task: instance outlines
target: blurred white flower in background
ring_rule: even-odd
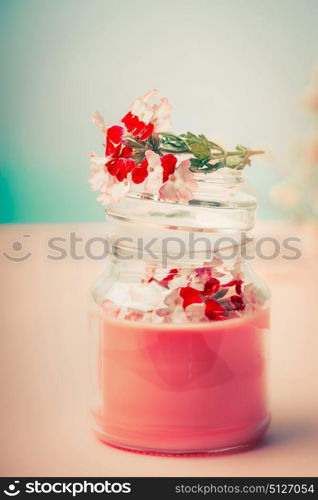
[[[301,101],[302,105],[310,119],[310,124],[309,129],[301,142],[296,145],[295,165],[290,172],[288,178],[283,179],[279,184],[274,185],[271,191],[271,198],[274,203],[284,209],[293,220],[303,221],[310,220],[318,220],[318,62],[314,69],[310,83],[304,90],[301,97]]]
[[[314,67],[311,80],[309,84],[304,90],[302,96],[302,100],[304,104],[309,111],[317,112],[318,114],[318,62],[317,62]]]

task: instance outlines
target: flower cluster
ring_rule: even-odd
[[[99,158],[95,153],[91,153],[91,173],[89,181],[93,190],[101,192],[97,199],[106,205],[118,200],[127,194],[134,185],[140,185],[143,190],[165,201],[187,201],[192,199],[197,186],[194,176],[195,171],[206,173],[225,167],[239,170],[250,163],[250,156],[261,152],[251,150],[239,145],[234,152],[227,152],[220,146],[210,141],[203,135],[196,135],[189,132],[179,136],[166,131],[171,127],[171,114],[172,106],[166,98],[161,98],[159,104],[152,104],[158,93],[155,89],[135,101],[121,121],[122,125],[114,125],[107,128],[103,118],[99,112],[95,111],[92,116],[92,120],[101,130],[105,138],[105,155]],[[182,161],[175,155],[188,154],[188,159]]]
[[[172,269],[161,279],[156,278],[156,269],[149,270],[142,284],[126,285],[112,292],[103,303],[104,312],[119,319],[160,323],[172,323],[221,321],[239,316],[244,312],[254,311],[259,299],[255,292],[254,284],[245,284],[242,273],[238,267],[234,267],[230,272],[232,279],[228,280],[227,275],[217,270],[221,262],[214,258],[214,262],[195,269],[179,268]],[[119,296],[123,306],[116,305]]]

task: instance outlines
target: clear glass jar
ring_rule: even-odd
[[[254,225],[255,199],[241,190],[242,175],[230,172],[197,175],[199,187],[194,199],[186,204],[166,203],[137,191],[105,210],[112,225],[108,240],[110,251],[105,272],[93,287],[94,306],[91,315],[94,335],[97,399],[94,411],[97,436],[104,442],[124,448],[146,452],[176,454],[228,451],[252,445],[262,437],[270,422],[266,396],[266,347],[269,324],[269,294],[267,288],[251,269],[253,241],[251,231]]]

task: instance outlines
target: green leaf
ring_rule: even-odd
[[[186,132],[188,133],[182,135],[186,143],[196,158],[201,160],[206,159],[211,159],[211,149],[210,144],[207,138],[202,134],[198,136],[195,135],[190,132]]]
[[[236,167],[240,165],[244,160],[242,157],[238,156],[228,156],[226,159],[226,166],[231,167]]]
[[[209,160],[205,159],[201,160],[196,158],[192,158],[190,159],[191,165],[190,170],[193,172],[202,171],[202,170],[207,162]]]

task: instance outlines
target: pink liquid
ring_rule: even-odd
[[[111,444],[132,449],[170,453],[218,451],[249,445],[260,438],[268,426],[269,416],[266,404],[265,355],[265,345],[269,320],[269,310],[261,310],[251,316],[196,325],[144,325],[132,322],[100,319],[100,332],[98,374],[101,396],[101,406],[95,414],[99,429],[98,434],[101,439]]]

